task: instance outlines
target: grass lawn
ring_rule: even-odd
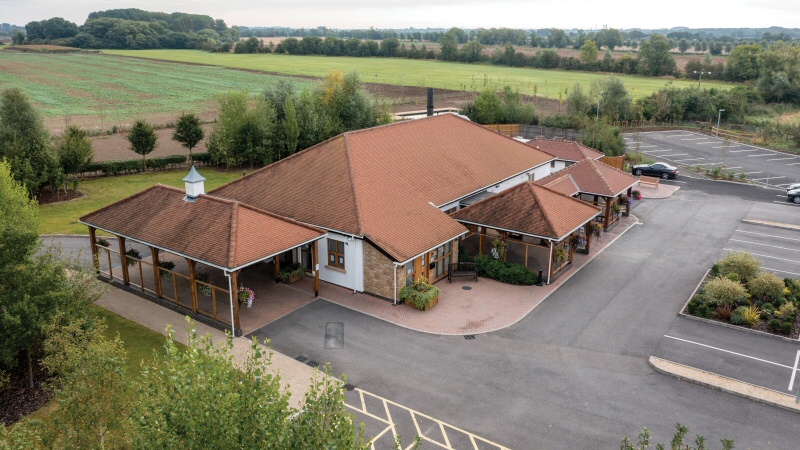
[[[148,58],[252,70],[260,70],[283,75],[324,76],[332,69],[339,69],[346,72],[357,71],[363,82],[410,86],[431,87],[458,90],[479,91],[486,87],[499,88],[507,84],[527,94],[535,94],[557,99],[559,92],[572,88],[575,83],[581,83],[587,90],[593,81],[606,78],[609,74],[497,66],[482,64],[466,64],[427,60],[413,60],[398,58],[368,58],[309,56],[274,54],[253,54],[211,53],[195,50],[103,50],[108,54]],[[696,81],[613,74],[621,78],[634,98],[646,96],[671,82],[678,87],[698,86]],[[732,84],[705,80],[704,87],[730,88]]]
[[[39,230],[40,234],[88,234],[88,228],[78,222],[78,218],[90,212],[127,197],[158,183],[183,188],[184,184],[182,180],[188,173],[186,169],[168,171],[144,173],[87,180],[80,183],[79,190],[84,193],[83,197],[67,202],[39,206],[41,222]],[[240,177],[242,173],[238,171],[232,172],[219,171],[211,168],[202,168],[198,170],[206,177],[205,186],[206,191],[210,190]]]

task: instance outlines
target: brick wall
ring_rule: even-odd
[[[394,299],[395,295],[393,292],[394,283],[393,276],[398,277],[398,271],[402,274],[402,270],[396,271],[395,266],[390,259],[368,242],[364,240],[364,292],[388,299]],[[403,286],[398,278],[398,290]]]

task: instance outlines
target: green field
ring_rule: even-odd
[[[431,87],[456,90],[480,91],[485,87],[496,88],[509,85],[531,95],[536,94],[557,99],[559,93],[579,82],[587,89],[593,81],[605,78],[608,74],[509,67],[394,58],[365,58],[285,55],[281,54],[234,54],[212,53],[194,50],[105,50],[109,54],[192,63],[199,63],[234,68],[256,70],[288,75],[324,76],[332,69],[358,72],[363,82],[422,87]],[[697,86],[697,81],[676,80],[639,76],[619,75],[634,98],[642,97],[658,90],[670,81],[677,87]],[[729,88],[731,84],[716,82],[703,82],[704,87]]]
[[[88,227],[77,222],[79,217],[159,183],[176,187],[183,188],[184,184],[182,178],[186,176],[187,169],[100,178],[84,181],[79,186],[79,191],[85,193],[83,197],[70,201],[40,206],[39,210],[41,221],[39,234],[88,234]],[[199,170],[206,179],[205,186],[206,192],[239,177],[241,172],[230,172],[220,171],[210,168],[203,168]]]
[[[118,123],[144,116],[150,117],[165,113],[174,114],[183,111],[200,111],[214,100],[215,94],[231,91],[246,91],[251,94],[258,94],[285,77],[228,69],[220,67],[165,63],[97,54],[39,54],[2,51],[0,55],[0,89],[19,86],[32,100],[44,117],[83,116],[103,116],[106,125]],[[308,84],[307,80],[297,80],[298,87]]]

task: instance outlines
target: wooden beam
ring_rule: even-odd
[[[275,283],[278,283],[280,280],[280,255],[281,254],[277,255],[273,258],[274,262],[274,275]]]
[[[199,302],[198,291],[196,283],[196,262],[188,258],[185,258],[188,266],[189,266],[190,278],[192,301],[192,307],[194,312],[197,313],[199,308]]]
[[[126,252],[126,244],[124,236],[117,236],[119,247],[120,258],[122,263],[122,268],[121,266],[123,284],[127,286],[130,284],[130,278],[129,274],[127,257]]]
[[[610,225],[610,215],[611,207],[612,201],[611,203],[611,198],[605,197],[605,207],[604,224],[604,228],[607,232]]]
[[[312,266],[314,274],[314,285],[315,297],[319,297],[320,285],[320,277],[319,250],[318,240],[312,242],[311,254],[312,260]]]
[[[632,202],[632,187],[627,188],[627,196],[628,200],[626,203],[625,208],[626,216],[630,214],[630,206]]]
[[[152,257],[154,275],[155,291],[157,298],[162,298],[163,293],[160,274],[159,267],[159,249],[151,246],[150,248]]]
[[[241,328],[240,323],[240,310],[238,298],[238,291],[239,287],[238,282],[238,277],[239,271],[231,272],[232,291],[232,295],[234,311],[234,328],[238,330]]]
[[[96,228],[89,226],[90,246],[93,264],[96,275],[100,275],[100,266],[98,253],[96,239]]]

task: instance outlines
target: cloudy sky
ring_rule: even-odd
[[[460,27],[464,28],[499,27],[534,29],[550,27],[592,29],[606,25],[614,28],[727,27],[750,27],[755,28],[773,26],[800,27],[800,8],[795,0],[676,0],[658,2],[637,0],[602,1],[598,0],[229,0],[130,0],[0,0],[0,22],[23,25],[30,21],[59,16],[81,25],[91,11],[133,7],[152,11],[197,13],[223,19],[230,25],[353,28]]]

